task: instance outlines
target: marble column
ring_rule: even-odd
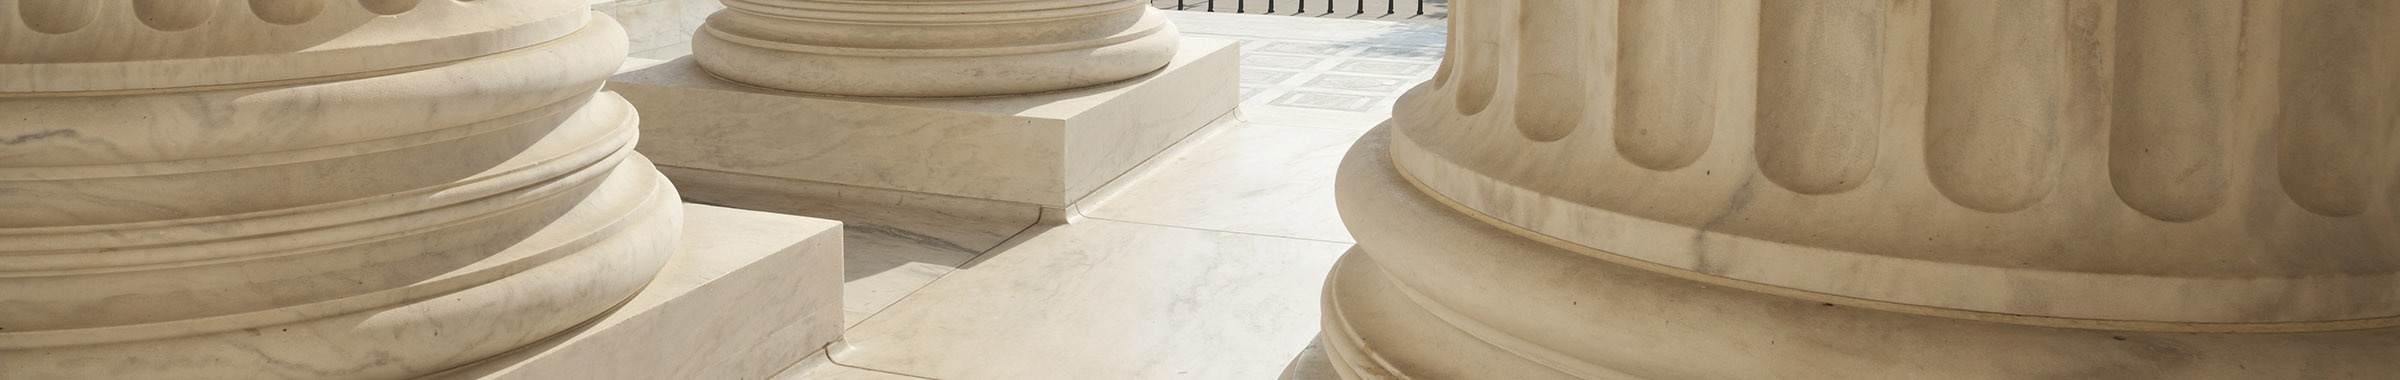
[[[0,0],[0,379],[415,378],[515,350],[593,320],[647,285],[676,245],[682,219],[676,191],[634,148],[637,117],[626,100],[598,90],[624,59],[626,38],[615,22],[590,12],[584,0],[248,0]]]
[[[1302,377],[1357,379],[2136,378],[2217,379],[2400,377],[2400,241],[2400,23],[2400,3],[2371,0],[2195,1],[1893,1],[1463,0],[1454,5],[1450,49],[1440,75],[1403,98],[1393,121],[1359,142],[1340,172],[1339,207],[1359,244],[1328,278],[1320,353],[1296,363]]]
[[[693,57],[710,73],[729,80],[767,88],[819,94],[883,97],[949,97],[1023,94],[1086,87],[1124,80],[1161,69],[1176,55],[1178,38],[1174,26],[1144,0],[1006,0],[973,2],[913,0],[723,0],[728,9],[714,13],[694,36]]]

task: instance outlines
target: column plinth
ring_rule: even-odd
[[[989,1],[852,0],[723,0],[727,8],[713,14],[693,36],[693,54],[619,74],[610,85],[645,110],[643,146],[696,201],[723,202],[742,198],[732,188],[765,186],[777,193],[815,197],[829,194],[936,195],[1028,214],[1069,207],[1173,143],[1230,113],[1238,102],[1238,49],[1232,41],[1181,37],[1161,12],[1138,0],[1011,0]]]
[[[1402,100],[1392,123],[1360,144],[1342,171],[1341,211],[1360,244],[1328,281],[1325,352],[1343,378],[2009,378],[2079,377],[2266,378],[2378,378],[2400,372],[2379,357],[2400,350],[2377,343],[2400,336],[2400,183],[2391,127],[2400,117],[2400,70],[2387,62],[2400,48],[2387,22],[2400,8],[2364,1],[2222,2],[1582,2],[1490,0],[1455,5],[1450,53],[1440,74]]]

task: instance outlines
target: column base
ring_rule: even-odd
[[[1555,245],[1561,243],[1458,208],[1417,186],[1388,159],[1389,126],[1366,134],[1344,161],[1337,189],[1342,215],[1360,244],[1333,269],[1324,291],[1324,332],[1319,336],[1323,360],[1301,359],[1295,373],[1320,364],[1328,370],[1301,379],[1601,379],[1916,378],[1965,379],[2096,378],[2252,379],[2264,378],[2379,379],[2398,375],[2400,328],[2276,333],[2186,333],[2110,330],[1961,319],[1836,305],[1728,287],[1727,279],[1692,273],[1670,273],[1632,265],[1625,256]],[[1624,239],[1685,239],[1690,236],[1620,236]]]
[[[1185,37],[1173,62],[1158,72],[1114,84],[1048,93],[989,97],[925,99],[859,98],[797,93],[747,86],[709,76],[689,56],[618,74],[608,86],[634,103],[644,115],[639,149],[660,165],[817,182],[1060,207],[1068,206],[1203,126],[1231,113],[1238,101],[1238,51],[1234,41]]]
[[[620,307],[585,325],[505,355],[420,379],[437,380],[592,379],[763,379],[775,374],[838,338],[842,327],[841,291],[843,276],[841,224],[834,221],[692,204],[684,206],[684,232],[674,255],[650,284]]]

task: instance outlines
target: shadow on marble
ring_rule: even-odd
[[[688,55],[690,38],[710,14],[725,8],[719,0],[590,0],[594,11],[610,15],[624,25],[628,39],[630,55],[635,57],[669,59],[682,55]],[[679,50],[684,54],[672,54]]]
[[[1348,243],[1352,241],[1336,210],[1332,187],[1334,174],[1344,153],[1363,132],[1341,128],[1302,127],[1251,123],[1227,123],[1203,131],[1145,165],[1129,183],[1110,187],[1081,209],[1084,217],[1191,228]]]
[[[1326,272],[1349,244],[1218,232],[1092,219],[1071,224],[1039,226],[920,290],[847,332],[848,349],[832,355],[836,361],[851,366],[946,380],[995,379],[1272,379],[1316,335],[1318,319],[1318,293]]]
[[[1431,78],[1440,65],[1447,28],[1440,25],[1412,24],[1375,21],[1308,19],[1270,16],[1167,12],[1188,35],[1242,40],[1241,107],[1254,120],[1290,125],[1337,126],[1366,130],[1390,115],[1395,101],[1408,89]],[[1361,123],[1348,120],[1362,117],[1374,120]]]

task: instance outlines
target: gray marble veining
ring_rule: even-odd
[[[1332,181],[1339,159],[1361,132],[1346,129],[1238,123],[1217,127],[1186,140],[1182,146],[1148,165],[1140,179],[1097,196],[1098,202],[1082,210],[1086,217],[1223,231],[1340,242],[1351,241],[1334,207]]]

